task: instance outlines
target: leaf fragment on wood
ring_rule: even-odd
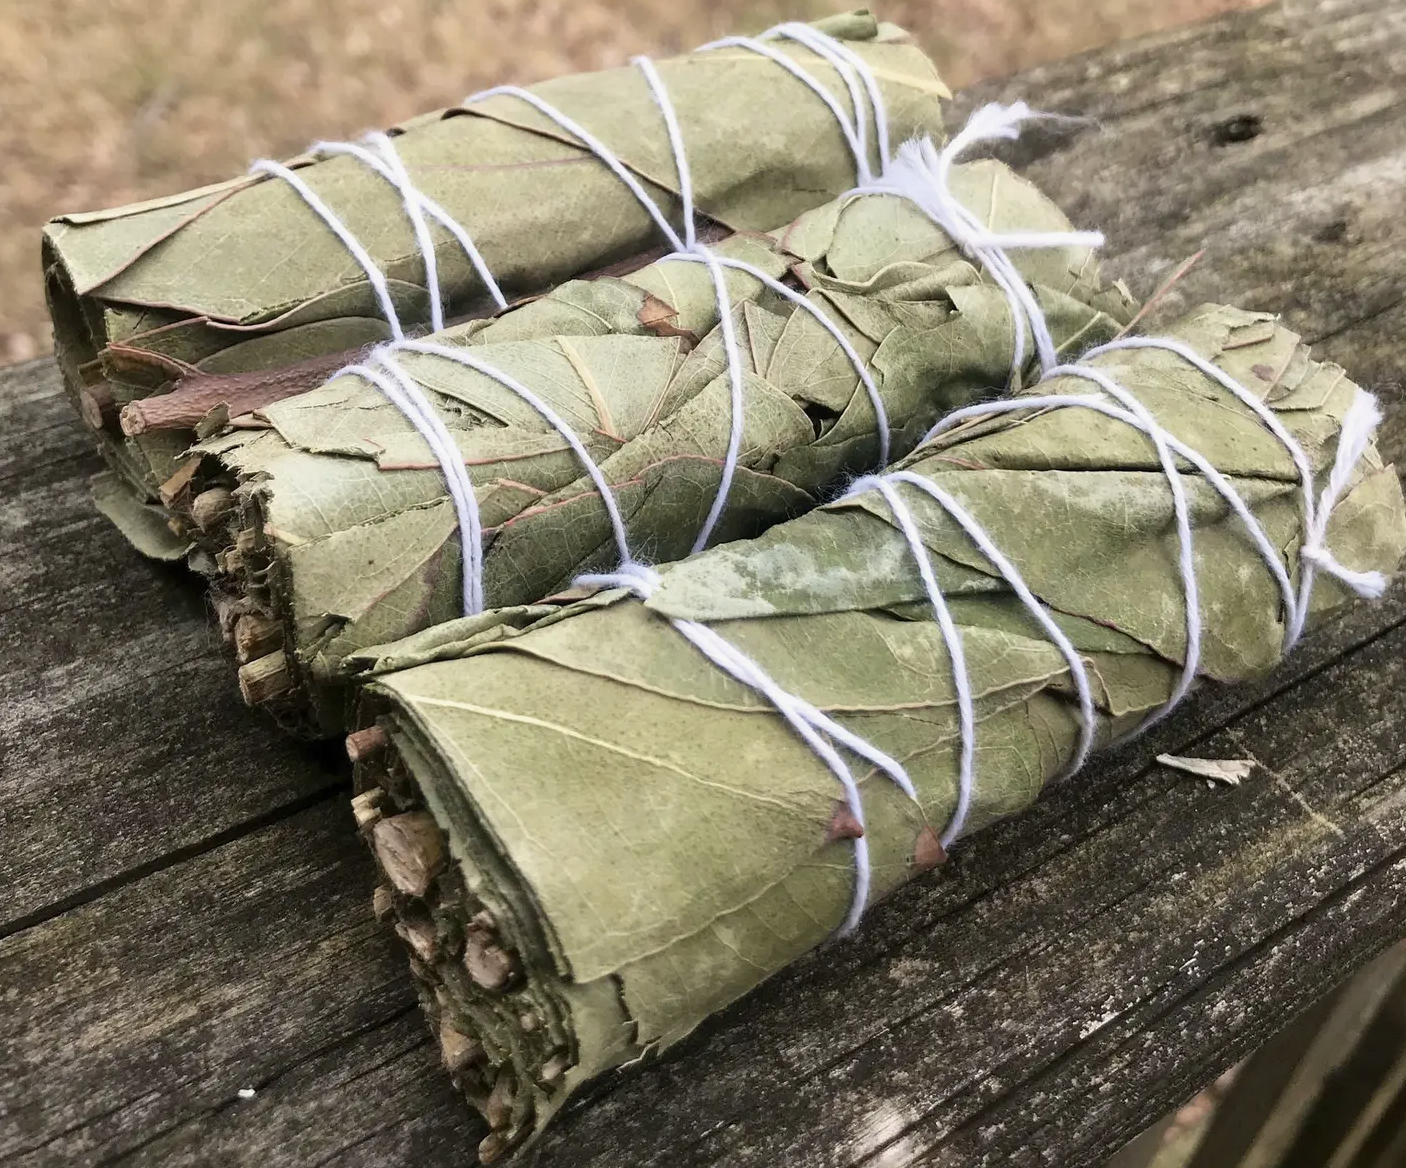
[[[1157,762],[1166,767],[1230,786],[1237,786],[1252,773],[1256,763],[1254,759],[1209,759],[1162,754],[1155,757]]]

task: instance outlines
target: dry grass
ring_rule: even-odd
[[[344,136],[448,103],[485,85],[619,63],[632,53],[678,51],[725,32],[851,7],[842,0],[711,0],[695,4],[652,0],[201,0],[5,0],[0,7],[0,140],[8,168],[0,192],[0,361],[24,359],[49,347],[37,268],[37,229],[54,212],[112,205],[213,181],[241,171],[253,156],[292,154],[317,136]],[[915,30],[955,86],[1136,34],[1248,4],[1243,0],[880,0],[880,13]]]

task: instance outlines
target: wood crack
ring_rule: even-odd
[[[169,869],[280,822],[328,800],[346,795],[349,788],[344,779],[318,787],[307,794],[199,840],[180,847],[75,891],[47,905],[0,925],[0,943],[15,936],[127,886]]]
[[[1339,337],[1376,320],[1406,303],[1406,293],[1403,293],[1377,308],[1355,316],[1338,326],[1318,334],[1310,339],[1308,343],[1315,346]]]
[[[305,1054],[294,1062],[251,1084],[257,1092],[267,1090],[280,1080],[303,1066],[353,1044],[357,1041],[415,1012],[417,1004],[412,1001],[406,1006],[343,1035]],[[228,1097],[153,1132],[139,1143],[102,1158],[94,1163],[93,1168],[109,1168],[133,1157],[181,1129],[223,1113],[243,1102],[239,1098]],[[402,1049],[379,1064],[358,1073],[358,1077],[421,1047],[430,1040],[427,1034],[422,1040]],[[95,1116],[69,1130],[78,1130],[102,1116]],[[130,1105],[131,1101],[127,1101],[114,1111]]]

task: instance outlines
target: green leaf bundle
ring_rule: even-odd
[[[99,504],[144,553],[177,559],[185,546],[165,531],[160,488],[177,472],[194,430],[216,428],[221,404],[234,417],[296,387],[312,388],[344,362],[337,355],[386,338],[387,326],[366,273],[346,247],[287,183],[262,174],[112,210],[60,216],[45,228],[43,261],[58,358],[69,393],[90,426],[115,477],[99,485]],[[659,243],[656,226],[623,184],[588,149],[521,98],[503,94],[413,119],[390,132],[414,185],[466,228],[509,298],[539,293],[567,279],[639,254]],[[852,187],[856,178],[853,154],[830,107],[772,59],[736,46],[660,61],[692,159],[694,195],[699,210],[723,231],[769,230]],[[407,329],[430,322],[425,264],[397,189],[355,158],[304,155],[288,165],[340,217],[387,278],[391,300]],[[530,91],[575,120],[612,150],[671,219],[678,219],[677,177],[667,136],[639,69],[625,67],[541,82]],[[891,139],[941,132],[941,99],[948,95],[932,64],[901,30],[857,12],[817,22],[816,28],[844,42],[874,73],[886,104]],[[472,263],[450,233],[433,226],[440,289],[454,318],[480,315],[494,307]],[[829,62],[791,41],[777,40],[773,48],[811,73],[844,108],[849,100],[845,82]],[[179,394],[154,417],[132,407],[174,390]]]
[[[487,1157],[527,1139],[582,1084],[611,1067],[664,1048],[831,934],[846,917],[855,883],[855,834],[834,776],[768,700],[719,669],[680,634],[674,620],[699,622],[747,655],[775,680],[904,765],[918,799],[853,755],[866,818],[872,902],[945,858],[936,837],[955,813],[961,750],[953,667],[908,542],[881,495],[871,491],[841,498],[752,540],[725,545],[667,567],[647,604],[618,590],[465,618],[358,657],[369,678],[363,726],[348,742],[359,762],[356,812],[385,876],[376,901],[411,947],[413,971],[454,1080],[488,1118]],[[1133,729],[1174,692],[1188,650],[1186,611],[1169,482],[1151,442],[1133,427],[1087,409],[1029,409],[960,426],[915,449],[898,466],[949,493],[982,525],[1078,652],[1092,683],[1100,743]],[[964,529],[920,489],[901,488],[958,629],[974,698],[974,782],[966,833],[1028,806],[1075,758],[1081,723],[1068,662]],[[1169,433],[1206,458],[1239,493],[1295,580],[1306,535],[1301,478],[1285,448],[1245,404],[1182,357],[1158,348],[1107,352],[1089,362],[1138,398]],[[1179,458],[1199,577],[1202,677],[1229,684],[1262,674],[1283,656],[1287,616],[1280,587],[1241,521],[1192,462]],[[1320,483],[1334,463],[1342,421],[1357,391],[1338,366],[1312,360],[1297,338],[1266,315],[1207,305],[1176,323],[1169,334],[1251,390],[1298,442]],[[1325,544],[1348,569],[1391,572],[1406,549],[1406,516],[1397,474],[1368,446],[1331,513]],[[1097,390],[1078,376],[1055,376],[1024,393],[1087,397]],[[1346,589],[1321,576],[1310,612],[1315,619],[1346,602]]]
[[[348,373],[315,391],[265,407],[254,421],[197,445],[172,494],[198,567],[210,572],[243,664],[244,693],[295,729],[314,734],[344,729],[346,655],[462,615],[461,533],[441,468],[420,433],[374,384]],[[720,488],[733,411],[715,287],[702,265],[666,258],[623,276],[573,282],[494,319],[457,326],[433,337],[514,376],[564,418],[598,464],[624,517],[631,550],[657,561],[689,554]],[[1007,297],[924,213],[898,195],[852,194],[818,207],[772,235],[739,234],[716,245],[719,256],[742,260],[791,286],[842,333],[870,374],[888,417],[891,453],[900,456],[944,413],[997,391],[1011,377],[1016,332]],[[882,457],[874,405],[853,361],[818,318],[744,271],[729,270],[727,280],[744,376],[742,453],[713,542],[748,537],[814,506],[843,477],[874,469]],[[619,555],[599,492],[566,440],[512,390],[449,357],[401,350],[399,364],[435,404],[469,470],[483,520],[483,591],[489,608],[535,602],[567,586],[578,573],[612,569]],[[1123,288],[1104,285],[1089,247],[1026,249],[1018,263],[1051,323],[1056,342],[1075,351],[1115,334],[1134,306]],[[958,166],[953,190],[996,231],[1068,232],[1069,223],[1054,204],[999,162]]]

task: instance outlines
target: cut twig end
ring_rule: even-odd
[[[914,869],[920,872],[929,871],[946,863],[948,858],[946,851],[939,837],[931,825],[927,825],[920,832],[915,843],[913,863]]]
[[[99,382],[79,390],[79,406],[82,419],[93,430],[111,429],[118,421],[118,412],[110,384],[104,382]]]
[[[450,1073],[457,1073],[482,1059],[484,1049],[476,1040],[457,1029],[447,1013],[441,1013],[439,1029],[439,1038],[443,1064]]]
[[[345,739],[345,749],[350,761],[355,764],[363,762],[381,752],[389,743],[388,733],[381,726],[373,725],[350,733]]]
[[[381,804],[384,794],[381,788],[376,787],[356,795],[351,801],[351,807],[359,829],[363,831],[374,827],[382,818]]]
[[[475,984],[486,991],[496,993],[505,992],[517,971],[513,958],[497,944],[491,933],[472,927],[466,931],[463,964]]]
[[[407,896],[423,897],[444,861],[443,836],[430,813],[420,811],[406,813],[379,820],[372,829],[372,846],[381,867],[396,890]]]
[[[257,613],[243,613],[234,622],[232,639],[237,661],[243,665],[283,648],[283,636],[281,627],[276,621]]]
[[[292,691],[293,683],[286,655],[282,649],[256,659],[240,667],[238,676],[241,693],[246,704],[256,707]]]
[[[862,838],[864,834],[864,827],[847,804],[842,801],[837,801],[826,831],[826,842],[832,842]]]

